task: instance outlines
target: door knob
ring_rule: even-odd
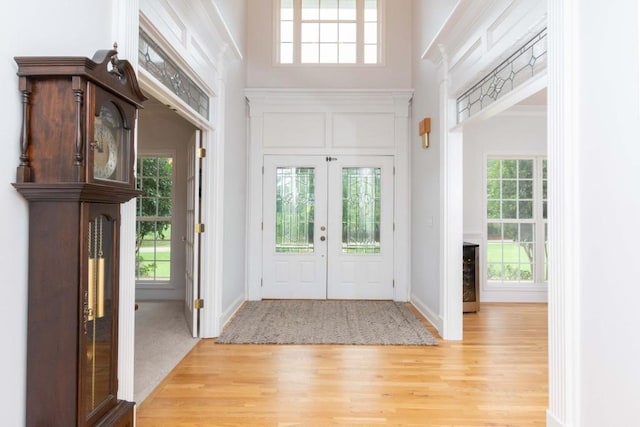
[[[320,229],[321,231],[325,231],[326,229],[326,227],[325,226],[321,226]]]
[[[326,237],[325,236],[321,236],[320,239],[321,241],[325,241],[326,239]]]

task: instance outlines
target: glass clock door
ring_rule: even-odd
[[[84,408],[80,410],[88,421],[101,414],[112,406],[116,397],[115,369],[117,353],[114,337],[117,313],[115,309],[117,293],[115,288],[116,238],[118,206],[92,204],[89,209],[89,219],[86,231],[86,243],[87,279],[85,291],[84,351],[83,385]]]

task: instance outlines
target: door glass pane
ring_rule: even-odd
[[[342,207],[342,251],[346,253],[380,253],[380,248],[381,174],[381,168],[342,168],[342,190],[343,194]]]
[[[315,202],[314,198],[315,190],[315,168],[278,167],[276,173],[276,252],[305,253],[314,251],[314,212]]]
[[[84,364],[86,381],[84,385],[85,401],[84,413],[88,416],[103,402],[113,396],[110,373],[112,369],[112,350],[113,302],[113,260],[115,232],[114,221],[103,215],[99,215],[89,223],[88,232],[88,248],[86,298],[86,322],[84,328],[84,334],[86,341],[86,359]]]

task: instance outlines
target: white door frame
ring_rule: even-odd
[[[203,236],[201,256],[209,260],[202,269],[202,291],[201,298],[207,299],[211,302],[201,313],[201,337],[216,337],[221,327],[220,321],[222,286],[222,205],[214,201],[222,200],[224,160],[219,128],[224,122],[222,113],[216,117],[216,122],[205,120],[148,73],[138,67],[139,28],[141,24],[150,25],[149,21],[141,22],[140,0],[114,0],[113,5],[113,39],[118,41],[119,57],[129,60],[138,75],[138,81],[142,89],[160,101],[173,107],[177,113],[202,131],[202,144],[208,151],[203,179],[203,204],[204,220],[207,224],[207,234]],[[135,199],[121,206],[121,245],[120,282],[119,302],[121,307],[135,306],[135,225],[136,217]],[[135,312],[131,310],[119,310],[118,374],[119,380],[118,398],[129,400],[134,399],[134,378]],[[212,101],[211,110],[223,110],[224,99],[219,88],[205,88]],[[161,46],[165,43],[161,40],[156,40]],[[176,52],[167,46],[169,52]]]
[[[349,155],[389,155],[394,157],[395,170],[394,187],[394,218],[395,222],[394,245],[394,272],[395,284],[393,300],[398,301],[409,301],[410,292],[411,246],[410,218],[411,214],[410,125],[410,108],[413,90],[373,90],[247,89],[245,93],[249,102],[249,130],[247,200],[247,253],[246,294],[248,300],[262,300],[261,287],[262,259],[262,164],[264,154],[312,154],[332,156]],[[289,144],[285,147],[272,145],[281,142],[283,138],[274,138],[265,131],[265,123],[277,117],[276,121],[288,115],[293,115],[315,126],[310,138],[303,134],[297,139],[288,138],[289,142],[298,141],[300,145]],[[365,123],[379,127],[389,138],[384,141],[377,140],[376,146],[339,146],[339,135],[350,132],[356,136],[357,130],[373,139],[377,137]],[[285,133],[291,136],[292,130],[288,128]],[[313,144],[304,146],[311,138]]]

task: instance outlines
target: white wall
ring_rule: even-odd
[[[285,88],[391,88],[398,89],[411,87],[411,25],[411,0],[385,0],[386,7],[384,23],[385,39],[385,64],[378,66],[333,66],[329,65],[317,66],[298,66],[274,65],[273,44],[273,15],[274,11],[273,0],[251,0],[248,12],[248,25],[247,54],[248,63],[247,74],[247,87],[254,88],[278,87]]]
[[[238,49],[244,54],[246,53],[246,37],[247,33],[246,28],[247,0],[213,0],[223,18],[225,23]],[[252,4],[255,0],[251,0]]]
[[[579,70],[574,80],[577,112],[575,122],[567,123],[571,136],[579,140],[580,154],[576,159],[579,187],[576,197],[580,214],[577,219],[579,240],[577,257],[579,266],[578,305],[578,360],[568,361],[578,364],[580,390],[578,408],[579,418],[575,424],[587,427],[605,426],[620,427],[636,424],[638,420],[637,408],[640,401],[640,341],[638,337],[637,303],[640,299],[640,287],[634,266],[640,234],[637,227],[637,220],[640,216],[640,127],[639,6],[636,0],[617,1],[614,7],[597,2],[579,2],[577,13],[576,61]]]
[[[546,288],[535,285],[533,289],[521,288],[517,290],[501,289],[494,286],[487,288],[484,263],[486,259],[483,245],[484,225],[483,221],[485,189],[484,184],[484,176],[485,160],[488,155],[546,156],[547,122],[545,106],[517,106],[497,116],[484,120],[474,122],[464,126],[463,165],[464,191],[463,229],[464,239],[481,245],[480,257],[481,283],[480,300],[486,302],[494,301],[533,302],[546,301]]]
[[[231,40],[229,49],[234,53],[226,56],[226,60],[221,68],[220,95],[223,99],[221,110],[216,112],[220,117],[221,128],[216,137],[223,142],[222,152],[223,158],[223,200],[212,203],[222,203],[222,217],[223,223],[221,251],[222,260],[220,264],[222,288],[219,297],[220,311],[215,323],[221,329],[246,298],[246,232],[247,170],[246,102],[244,94],[246,79],[247,55],[246,48],[247,26],[247,0],[213,0],[223,18]]]
[[[183,300],[185,293],[185,276],[186,260],[184,236],[186,236],[186,223],[187,185],[186,181],[187,167],[187,150],[196,128],[177,114],[161,104],[154,104],[147,102],[144,109],[139,111],[138,128],[138,156],[163,152],[174,153],[173,207],[171,256],[172,260],[170,285],[136,284],[136,300]]]
[[[441,320],[440,292],[440,145],[442,130],[440,124],[440,86],[442,79],[437,67],[430,62],[421,59],[422,54],[455,4],[454,0],[436,1],[415,0],[413,4],[413,36],[412,67],[414,94],[412,108],[412,123],[410,128],[412,169],[411,199],[412,203],[411,218],[411,266],[411,300],[439,329]],[[430,117],[432,129],[430,136],[430,147],[426,150],[422,148],[418,131],[418,123],[425,117]]]
[[[4,205],[0,213],[0,220],[3,225],[1,235],[4,243],[0,248],[0,269],[3,273],[2,284],[3,298],[0,298],[0,330],[5,342],[10,343],[10,351],[4,351],[0,367],[0,399],[3,410],[3,424],[15,426],[24,425],[25,408],[27,285],[28,211],[27,204],[9,183],[15,182],[15,173],[19,158],[19,140],[21,121],[21,96],[18,90],[17,66],[13,60],[13,56],[42,55],[67,55],[92,57],[96,50],[110,48],[113,43],[110,18],[111,2],[88,2],[77,0],[63,0],[52,2],[26,0],[19,2],[10,2],[3,5],[3,11],[0,17],[3,39],[0,43],[0,92],[4,95],[0,110],[0,126],[3,130],[3,154],[0,158],[0,197]]]
[[[244,95],[245,73],[245,63],[236,59],[229,63],[225,71],[224,89],[225,93],[224,118],[224,181],[225,185],[223,207],[224,211],[223,248],[223,277],[221,327],[245,298],[245,289],[246,229],[247,167],[246,104]]]

